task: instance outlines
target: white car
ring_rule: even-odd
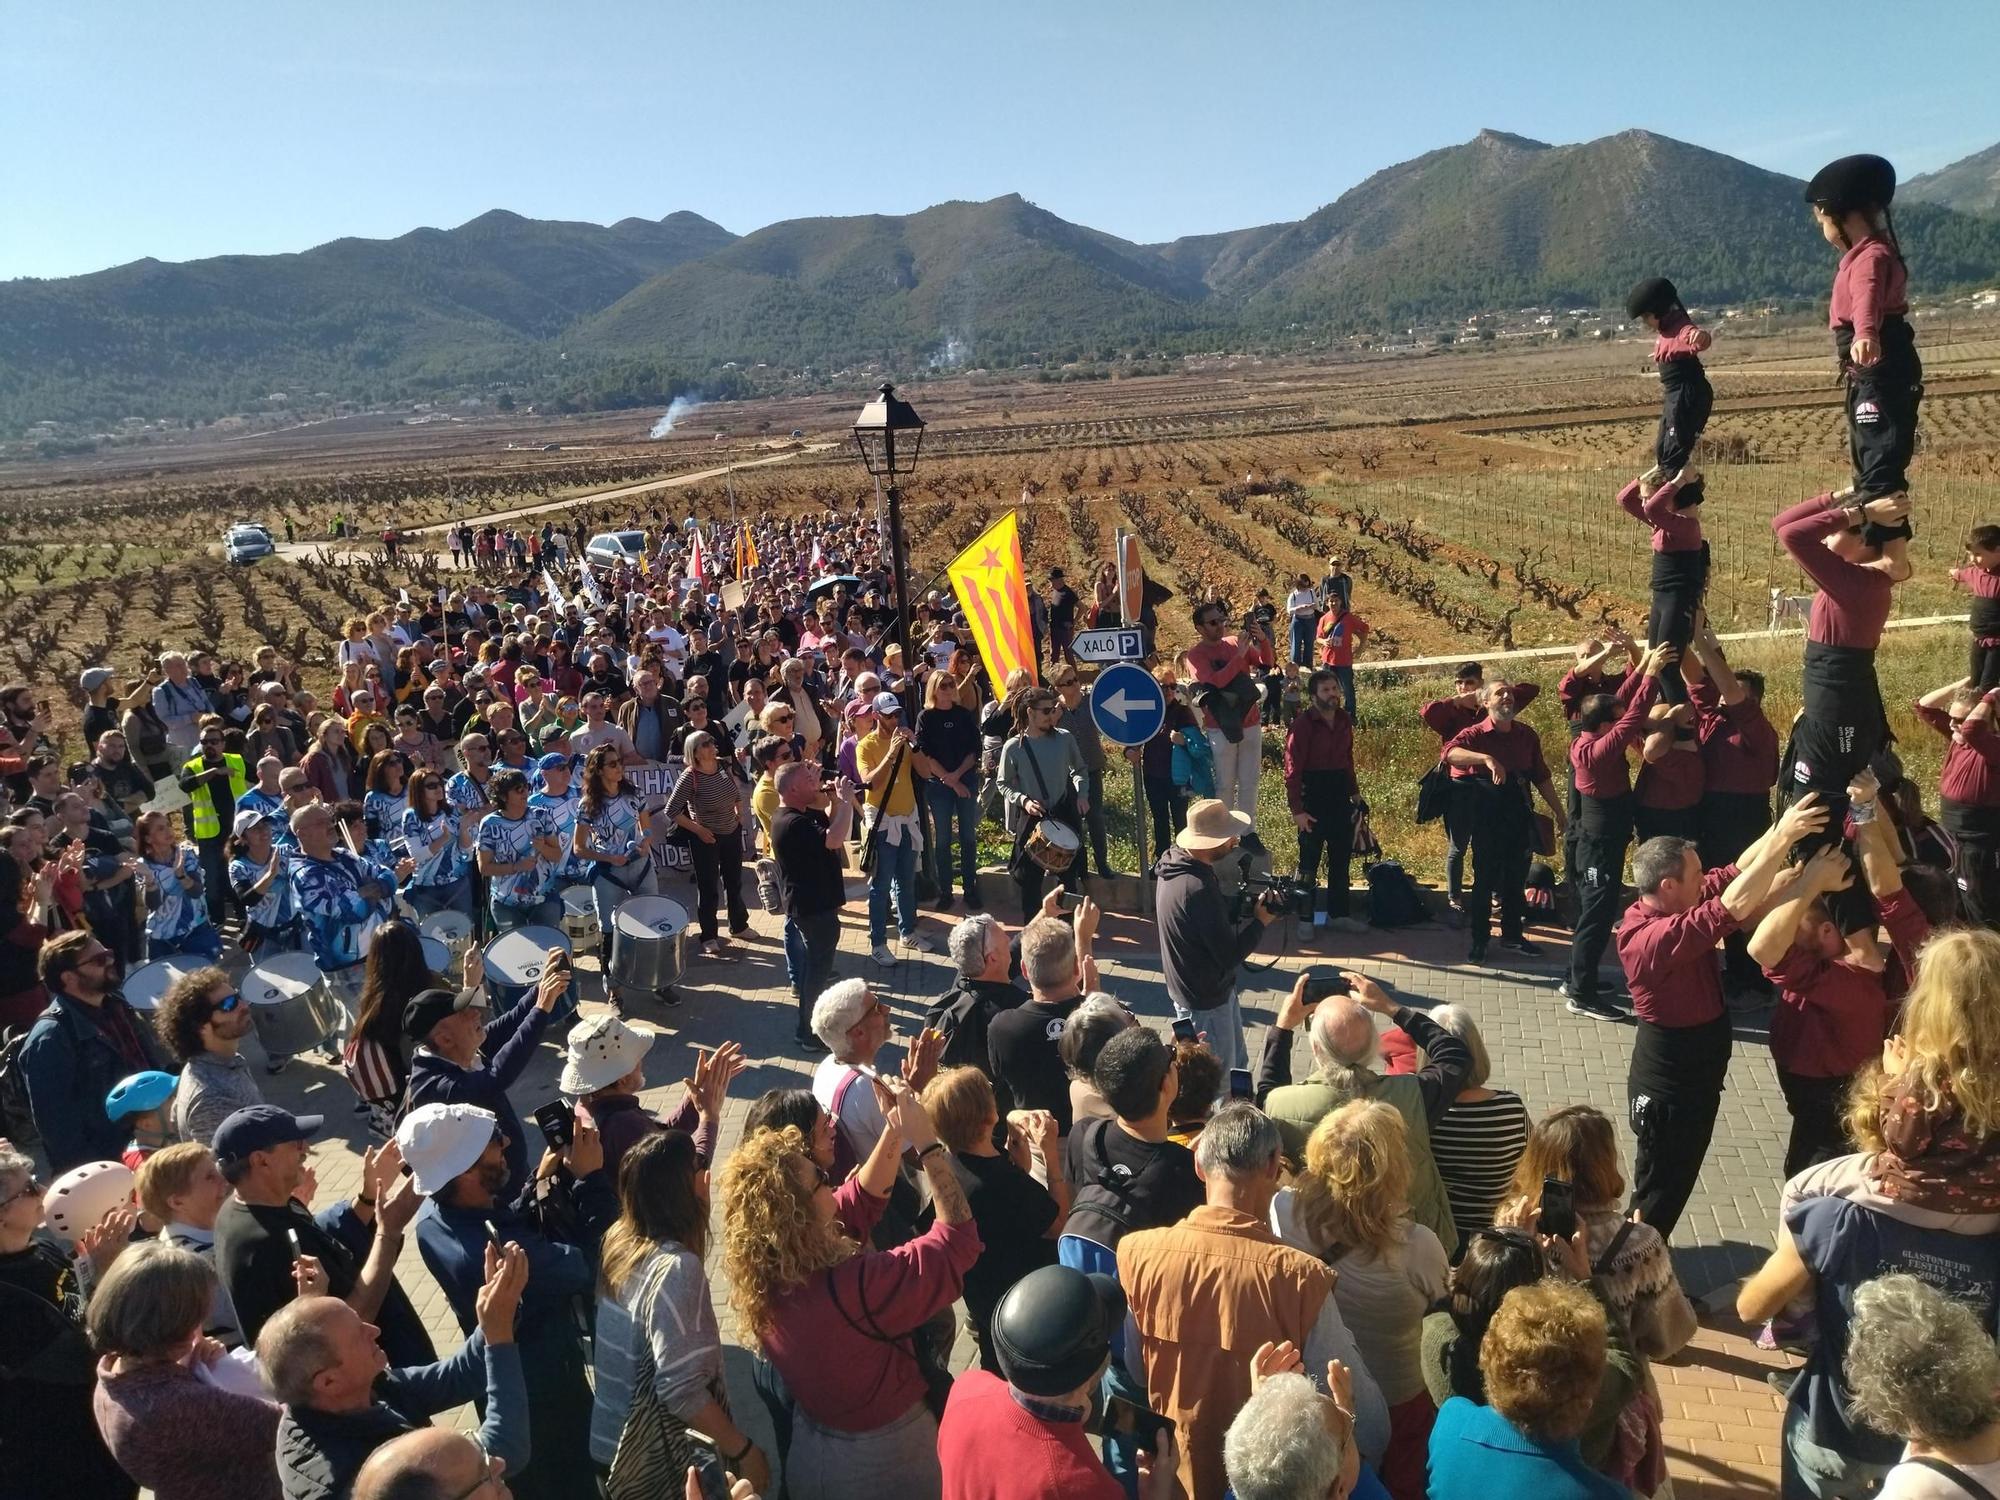
[[[592,537],[586,545],[584,555],[587,563],[606,569],[615,568],[622,564],[642,565],[646,555],[646,535],[642,530],[629,530],[601,533]]]
[[[232,563],[246,563],[275,554],[276,544],[269,530],[258,523],[239,523],[230,527],[224,538],[225,558]]]

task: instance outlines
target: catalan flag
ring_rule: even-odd
[[[1039,679],[1029,620],[1026,578],[1015,511],[1011,510],[997,520],[948,565],[947,571],[955,594],[974,633],[975,642],[988,669],[996,699],[1005,699],[1007,676],[1017,668],[1026,670],[1032,682]]]
[[[747,522],[741,523],[736,550],[736,570],[735,575],[739,580],[745,577],[748,572],[761,566],[761,562]]]

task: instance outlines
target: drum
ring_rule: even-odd
[[[691,934],[688,910],[673,899],[657,896],[633,896],[621,903],[614,912],[609,984],[615,990],[656,995],[669,1004],[679,1003],[672,987],[684,970],[683,948]]]
[[[553,928],[530,925],[500,933],[488,942],[483,951],[484,969],[493,1013],[512,1008],[536,988],[546,965],[548,951],[555,947],[571,953],[571,944],[565,934]]]
[[[459,967],[453,965],[451,949],[443,940],[420,933],[420,943],[426,966],[431,972],[445,978],[451,986],[455,987],[461,976]]]
[[[599,946],[601,935],[597,917],[593,886],[586,884],[562,887],[560,896],[563,909],[562,926],[572,945],[572,953],[594,952]]]
[[[473,925],[470,917],[456,910],[443,910],[423,919],[419,925],[420,935],[443,943],[448,951],[448,964],[437,971],[456,977],[461,970],[465,954],[472,944]]]
[[[251,1004],[253,1021],[266,1055],[274,1062],[331,1042],[334,1029],[321,973],[310,953],[292,952],[273,955],[251,967],[241,986],[242,996]]]
[[[1075,863],[1081,848],[1080,836],[1075,829],[1053,819],[1043,818],[1028,831],[1023,843],[1023,852],[1046,870],[1056,874],[1066,874]]]
[[[224,940],[219,965],[240,985],[252,965],[252,956],[236,943]]]
[[[121,992],[132,1009],[149,1013],[155,1010],[166,991],[177,979],[205,965],[199,957],[191,955],[178,955],[139,966],[127,974]]]

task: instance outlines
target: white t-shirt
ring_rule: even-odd
[[[1922,1465],[1905,1460],[1889,1471],[1878,1494],[1878,1500],[1970,1500],[1970,1492],[1948,1477]],[[2000,1494],[2000,1461],[1977,1465],[1954,1465],[1992,1494]]]
[[[865,1161],[879,1139],[886,1121],[871,1082],[865,1076],[854,1079],[842,1098],[837,1124],[857,1161]],[[822,1108],[832,1115],[835,1096],[842,1080],[851,1070],[851,1066],[830,1055],[818,1063],[811,1090]]]
[[[1315,591],[1309,588],[1294,590],[1288,595],[1286,606],[1288,614],[1292,616],[1315,616],[1319,612]]]

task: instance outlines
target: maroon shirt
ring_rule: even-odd
[[[1639,1019],[1663,1027],[1682,1028],[1712,1023],[1725,1013],[1716,946],[1740,925],[1720,902],[1720,895],[1739,872],[1734,864],[1704,873],[1698,903],[1686,912],[1670,916],[1649,905],[1644,898],[1631,904],[1620,923],[1615,942]]]
[[[1538,783],[1547,779],[1548,771],[1537,732],[1517,720],[1504,731],[1483,718],[1447,741],[1443,750],[1462,749],[1494,757],[1511,776]],[[1452,779],[1491,779],[1486,769],[1478,766],[1463,767],[1453,766]]]
[[[1829,328],[1851,325],[1856,338],[1878,339],[1884,317],[1907,314],[1907,272],[1887,240],[1870,235],[1841,256],[1833,285],[1829,311]]]
[[[1423,722],[1444,741],[1448,742],[1464,730],[1483,721],[1486,717],[1484,709],[1476,706],[1469,708],[1459,704],[1453,697],[1427,703],[1420,712]],[[1523,711],[1539,695],[1539,686],[1531,683],[1511,683],[1517,712]]]
[[[1886,573],[1845,561],[1823,546],[1823,539],[1846,526],[1846,515],[1829,494],[1812,498],[1779,513],[1772,526],[1781,543],[1820,588],[1811,605],[1807,639],[1831,646],[1873,650],[1878,648],[1890,607],[1892,585]]]
[[[1624,797],[1631,789],[1627,750],[1643,741],[1647,713],[1654,695],[1656,680],[1647,678],[1633,694],[1621,718],[1600,730],[1582,732],[1570,743],[1569,756],[1576,791],[1604,801]]]
[[[1701,351],[1699,341],[1700,330],[1684,312],[1671,312],[1660,320],[1652,357],[1655,364],[1663,364],[1672,359],[1697,357]]]
[[[1847,958],[1829,959],[1794,945],[1781,961],[1764,971],[1781,992],[1770,1022],[1769,1045],[1775,1065],[1794,1075],[1823,1078],[1845,1078],[1880,1056],[1883,1042],[1893,1024],[1898,1007],[1884,971],[1859,966]],[[1916,951],[1930,931],[1923,913],[1906,890],[1898,889],[1877,904],[1898,956]]]
[[[1679,486],[1671,481],[1659,485],[1648,498],[1640,499],[1640,481],[1634,478],[1618,495],[1619,506],[1652,529],[1651,546],[1655,552],[1700,551],[1703,539],[1698,507],[1676,508],[1674,501]]]
[[[1989,720],[1954,728],[1947,710],[1913,704],[1916,716],[1950,740],[1940,778],[1940,795],[1963,805],[1985,807],[2000,806],[2000,735]]]
[[[1560,708],[1566,720],[1573,722],[1579,717],[1584,700],[1599,693],[1611,693],[1619,695],[1622,700],[1630,697],[1626,686],[1634,675],[1623,671],[1615,673],[1602,672],[1595,678],[1585,677],[1572,668],[1560,678],[1556,690]]]
[[[1663,758],[1643,764],[1638,775],[1636,789],[1639,806],[1662,811],[1675,811],[1694,806],[1701,800],[1705,785],[1703,761],[1697,745],[1690,740],[1677,738]]]
[[[1757,796],[1766,795],[1777,780],[1780,751],[1777,733],[1759,704],[1747,695],[1733,706],[1714,702],[1711,688],[1708,702],[1699,694],[1693,695],[1699,708],[1698,731],[1707,792]]]
[[[1286,734],[1284,758],[1284,779],[1289,810],[1295,814],[1307,811],[1303,799],[1306,774],[1314,772],[1336,773],[1343,782],[1343,795],[1352,796],[1356,788],[1353,772],[1352,723],[1344,711],[1338,708],[1330,721],[1315,707],[1299,714]]]

